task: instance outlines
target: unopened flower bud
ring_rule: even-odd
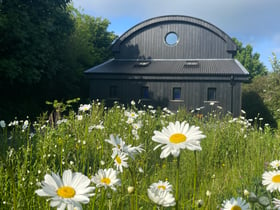
[[[245,189],[244,192],[244,196],[247,196],[251,193],[249,191]]]
[[[133,186],[129,186],[127,189],[128,193],[131,194],[134,192],[134,187]]]

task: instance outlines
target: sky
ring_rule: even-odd
[[[272,56],[272,52],[276,53],[278,60],[280,56],[280,0],[73,0],[74,7],[81,9],[83,13],[96,17],[109,20],[110,24],[108,30],[120,36],[135,25],[154,17],[166,15],[184,15],[202,19],[214,25],[219,28],[231,37],[233,37],[242,42],[244,47],[248,44],[252,45],[254,53],[259,53],[261,62],[270,70],[271,66],[269,60]]]

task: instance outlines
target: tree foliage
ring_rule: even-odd
[[[243,107],[246,111],[248,115],[251,119],[259,114],[264,118],[264,122],[266,122],[275,127],[280,125],[280,110],[279,106],[280,102],[280,61],[277,57],[275,53],[272,53],[273,57],[270,60],[273,72],[269,72],[265,75],[253,78],[250,84],[245,84],[243,87],[242,99],[243,103]]]
[[[276,74],[280,74],[280,59],[277,58],[276,53],[272,52],[272,58],[269,58],[269,62],[270,61],[273,72],[278,73]]]
[[[84,70],[94,65],[101,63],[110,57],[110,53],[109,46],[115,38],[114,33],[106,31],[110,21],[104,19],[91,17],[87,15],[83,15],[70,4],[70,0],[38,0],[34,1],[26,0],[1,0],[0,6],[0,89],[4,103],[0,103],[0,117],[8,119],[11,116],[25,117],[27,113],[32,116],[36,116],[45,109],[44,105],[46,100],[51,101],[55,99],[59,100],[80,97],[86,99],[88,92],[88,86],[83,74]]]
[[[257,76],[259,76],[266,75],[268,71],[267,70],[263,63],[259,60],[260,56],[260,54],[258,53],[253,53],[253,48],[251,45],[247,44],[245,48],[242,43],[235,38],[233,38],[233,40],[237,45],[238,48],[237,53],[235,57],[248,71],[250,73],[250,77],[251,79]]]
[[[52,79],[61,68],[59,59],[56,55],[62,50],[68,35],[73,29],[73,23],[68,12],[66,10],[69,0],[48,1],[42,0],[31,1],[23,0],[3,0],[0,6],[1,13],[0,26],[0,32],[1,36],[0,41],[1,48],[0,51],[0,62],[1,80],[11,83],[20,83],[28,85],[37,84],[41,81],[43,77]]]

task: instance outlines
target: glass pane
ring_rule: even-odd
[[[176,45],[178,42],[178,35],[176,33],[172,32],[170,33],[169,33],[166,35],[165,40],[166,44],[171,45]]]
[[[215,101],[216,99],[216,88],[208,88],[207,99],[209,101]]]
[[[147,98],[145,99],[149,98],[149,88],[145,86],[141,87],[141,98]]]
[[[173,100],[177,100],[181,99],[181,88],[173,88]]]

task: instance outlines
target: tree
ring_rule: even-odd
[[[22,118],[28,115],[31,117],[37,117],[39,113],[46,110],[45,101],[63,100],[79,97],[85,100],[88,94],[88,87],[83,74],[84,70],[94,65],[101,63],[110,57],[110,53],[109,47],[115,36],[112,32],[107,32],[107,28],[110,23],[107,19],[95,18],[82,14],[71,5],[69,4],[71,0],[38,0],[34,1],[26,0],[2,0],[0,4],[0,86],[1,95],[0,114],[1,119],[10,119],[16,116]]]
[[[62,91],[55,99],[63,98],[74,98],[78,97],[87,99],[89,91],[89,86],[84,76],[84,71],[89,68],[103,62],[112,57],[110,48],[111,44],[116,37],[113,32],[108,32],[107,29],[110,23],[107,19],[97,18],[82,13],[71,5],[68,5],[68,11],[70,12],[74,25],[74,29],[67,39],[63,53],[59,55],[64,67],[57,75],[55,79],[51,81],[55,89]]]
[[[268,71],[267,70],[263,63],[259,60],[260,56],[260,54],[258,53],[253,53],[253,47],[250,45],[249,44],[244,47],[243,48],[242,42],[240,42],[235,38],[233,38],[233,41],[236,43],[238,48],[237,53],[235,57],[248,71],[250,74],[250,79],[255,78],[253,77],[259,76],[266,75]]]
[[[280,74],[280,59],[277,58],[276,53],[272,52],[272,58],[269,58],[269,60],[271,64],[273,72]]]
[[[49,1],[41,0],[32,1],[22,0],[3,0],[0,6],[1,15],[0,24],[0,32],[1,36],[0,41],[0,72],[1,80],[11,84],[15,83],[20,84],[29,85],[38,84],[44,76],[45,77],[52,79],[60,69],[59,61],[56,55],[63,49],[63,46],[68,35],[73,29],[73,23],[69,13],[66,9],[70,0],[53,0]]]

